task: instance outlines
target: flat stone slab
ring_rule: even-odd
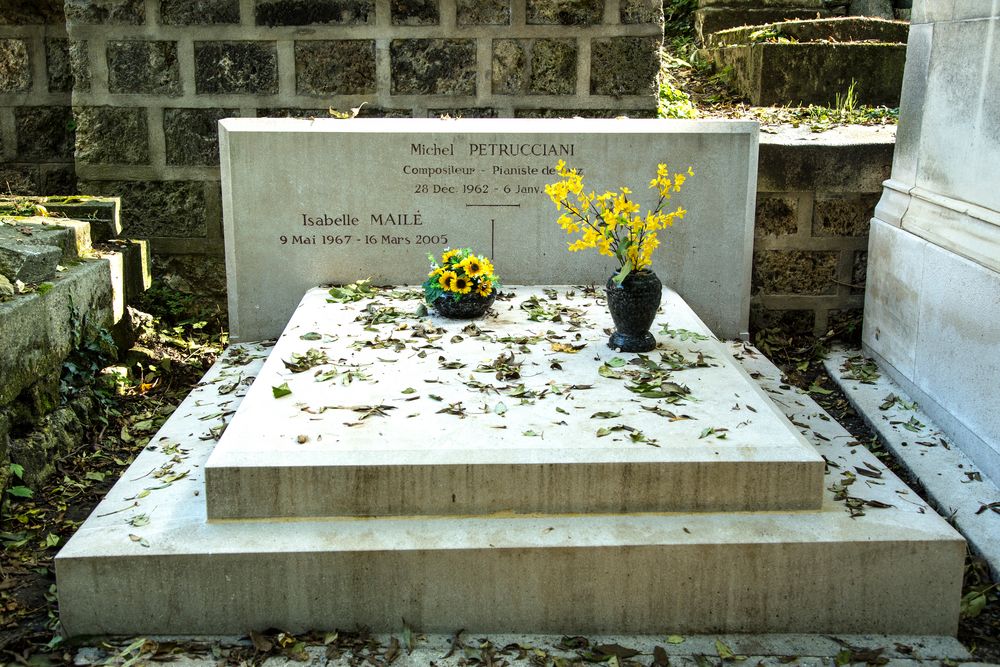
[[[780,38],[795,42],[869,42],[906,44],[908,37],[909,23],[860,16],[823,19],[797,20],[739,27],[714,33],[707,39],[707,46],[712,47],[746,44]]]
[[[41,282],[49,279],[55,274],[57,265],[62,257],[62,251],[59,247],[45,245],[14,243],[0,240],[0,274],[4,275],[11,280],[20,280],[27,283]]]
[[[61,620],[68,634],[245,634],[249,629],[370,628],[375,632],[398,631],[403,619],[419,632],[442,632],[624,633],[773,632],[954,635],[957,623],[965,544],[956,532],[810,400],[768,387],[803,427],[830,462],[826,481],[833,488],[858,466],[873,471],[850,491],[866,510],[856,511],[835,491],[828,491],[819,510],[757,513],[659,513],[591,516],[350,518],[289,521],[207,521],[202,471],[216,435],[237,408],[249,380],[259,373],[263,348],[233,346],[178,409],[56,558]],[[780,385],[780,373],[752,348],[739,346],[737,355],[769,384]]]
[[[658,334],[658,349],[645,356],[615,352],[606,343],[612,323],[602,296],[565,286],[556,288],[518,287],[495,305],[495,315],[472,323],[423,314],[422,293],[411,289],[390,290],[354,303],[329,303],[328,289],[308,291],[206,466],[208,514],[211,519],[279,517],[565,513],[816,509],[821,505],[823,460],[783,417],[678,295],[667,289],[653,329]],[[304,359],[321,362],[303,371]],[[288,394],[276,399],[275,388],[285,388]]]
[[[29,217],[0,217],[0,242],[7,242],[19,245],[37,245],[54,246],[60,248],[63,260],[72,260],[82,256],[92,249],[91,223],[82,220],[53,217],[31,216]]]
[[[867,366],[868,371],[873,369],[874,361],[865,358],[860,350],[836,349],[823,361],[827,372],[840,387],[857,411],[878,434],[888,450],[919,480],[926,493],[940,512],[949,516],[953,523],[969,542],[971,548],[987,562],[995,578],[1000,577],[1000,511],[1000,493],[996,481],[980,470],[976,465],[891,378],[878,372],[865,374],[853,373],[849,369]]]
[[[298,636],[305,644],[303,662],[334,667],[354,667],[358,663],[383,657],[396,667],[466,667],[474,660],[528,666],[537,665],[543,656],[557,665],[561,659],[570,664],[578,663],[584,658],[608,657],[616,650],[622,655],[637,652],[632,660],[644,665],[662,651],[673,667],[697,667],[717,663],[715,657],[729,649],[743,663],[760,667],[779,667],[790,664],[800,667],[828,667],[836,657],[842,659],[849,653],[854,663],[870,657],[889,667],[939,667],[943,661],[963,663],[962,667],[973,667],[970,654],[956,638],[939,636],[873,635],[839,635],[835,636],[774,634],[764,635],[673,635],[672,642],[662,633],[651,635],[600,635],[567,639],[564,635],[494,634],[412,634],[412,646],[407,644],[401,620],[399,632],[368,635],[361,642],[359,632],[341,630],[330,644],[323,644],[327,633],[315,633],[313,638]],[[220,660],[233,660],[254,645],[247,637],[219,637],[171,646],[171,664],[176,667],[217,667]],[[118,657],[133,642],[129,639],[100,638],[77,650],[75,665],[103,664]],[[291,665],[291,660],[278,654],[264,661],[265,667]],[[150,654],[155,643],[145,650]]]

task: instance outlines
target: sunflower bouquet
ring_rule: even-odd
[[[470,248],[445,249],[439,260],[432,255],[427,255],[432,268],[422,286],[427,302],[434,305],[444,302],[492,302],[501,284],[492,264],[487,257],[473,253]]]

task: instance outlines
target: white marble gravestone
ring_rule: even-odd
[[[366,278],[382,284],[419,284],[427,273],[427,255],[450,247],[471,247],[490,256],[507,284],[604,283],[615,267],[609,257],[565,251],[568,238],[555,222],[557,213],[544,192],[544,184],[558,180],[553,167],[561,159],[584,172],[586,188],[601,191],[627,185],[644,207],[656,203],[647,185],[661,161],[677,172],[693,167],[695,174],[671,202],[690,211],[686,219],[665,233],[653,266],[665,283],[677,291],[718,336],[734,338],[747,333],[757,160],[757,124],[749,121],[565,120],[225,119],[219,123],[230,320],[234,341],[258,340],[278,336],[305,290],[320,283],[347,283]]]

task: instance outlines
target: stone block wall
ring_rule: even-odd
[[[895,136],[895,127],[844,127],[817,134],[804,129],[762,134],[760,144],[750,327],[757,329],[776,324],[819,335],[861,314],[864,303],[869,224],[891,166]]]
[[[663,16],[658,0],[160,0],[12,0],[0,6],[0,189],[17,194],[87,193],[122,197],[125,237],[150,239],[157,274],[181,289],[217,295],[225,291],[216,121],[231,116],[327,116],[330,107],[344,111],[361,106],[360,116],[424,117],[444,114],[495,117],[655,115],[655,83]],[[753,302],[757,326],[782,318],[818,332],[862,308],[867,225],[891,161],[893,137],[883,134],[762,135],[761,143]]]
[[[80,69],[79,48],[67,39],[62,0],[9,0],[0,4],[0,194],[36,194],[42,192],[71,195],[75,190],[74,157],[74,123],[71,106],[71,94],[75,85],[84,85],[87,73]]]
[[[82,82],[74,87],[76,171],[82,193],[121,196],[126,236],[148,238],[160,270],[192,290],[224,290],[217,128],[218,119],[233,116],[327,116],[330,107],[343,111],[362,105],[360,116],[423,117],[446,114],[490,117],[654,115],[663,14],[658,0],[251,0],[66,0],[66,26]]]

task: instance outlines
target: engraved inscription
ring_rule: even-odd
[[[295,228],[277,238],[279,245],[324,248],[379,245],[399,247],[418,246],[446,246],[449,242],[448,236],[433,229],[441,222],[434,217],[444,197],[469,211],[469,224],[487,227],[492,237],[497,224],[503,224],[503,209],[510,209],[511,220],[520,213],[515,210],[541,201],[545,183],[555,176],[555,161],[577,157],[577,144],[539,141],[504,142],[474,141],[412,141],[399,144],[398,172],[394,178],[391,173],[373,188],[403,188],[406,195],[425,205],[423,210],[416,205],[410,210],[351,210],[336,204],[335,184],[331,184],[330,205],[296,213]],[[475,211],[484,208],[495,211],[485,217]]]

